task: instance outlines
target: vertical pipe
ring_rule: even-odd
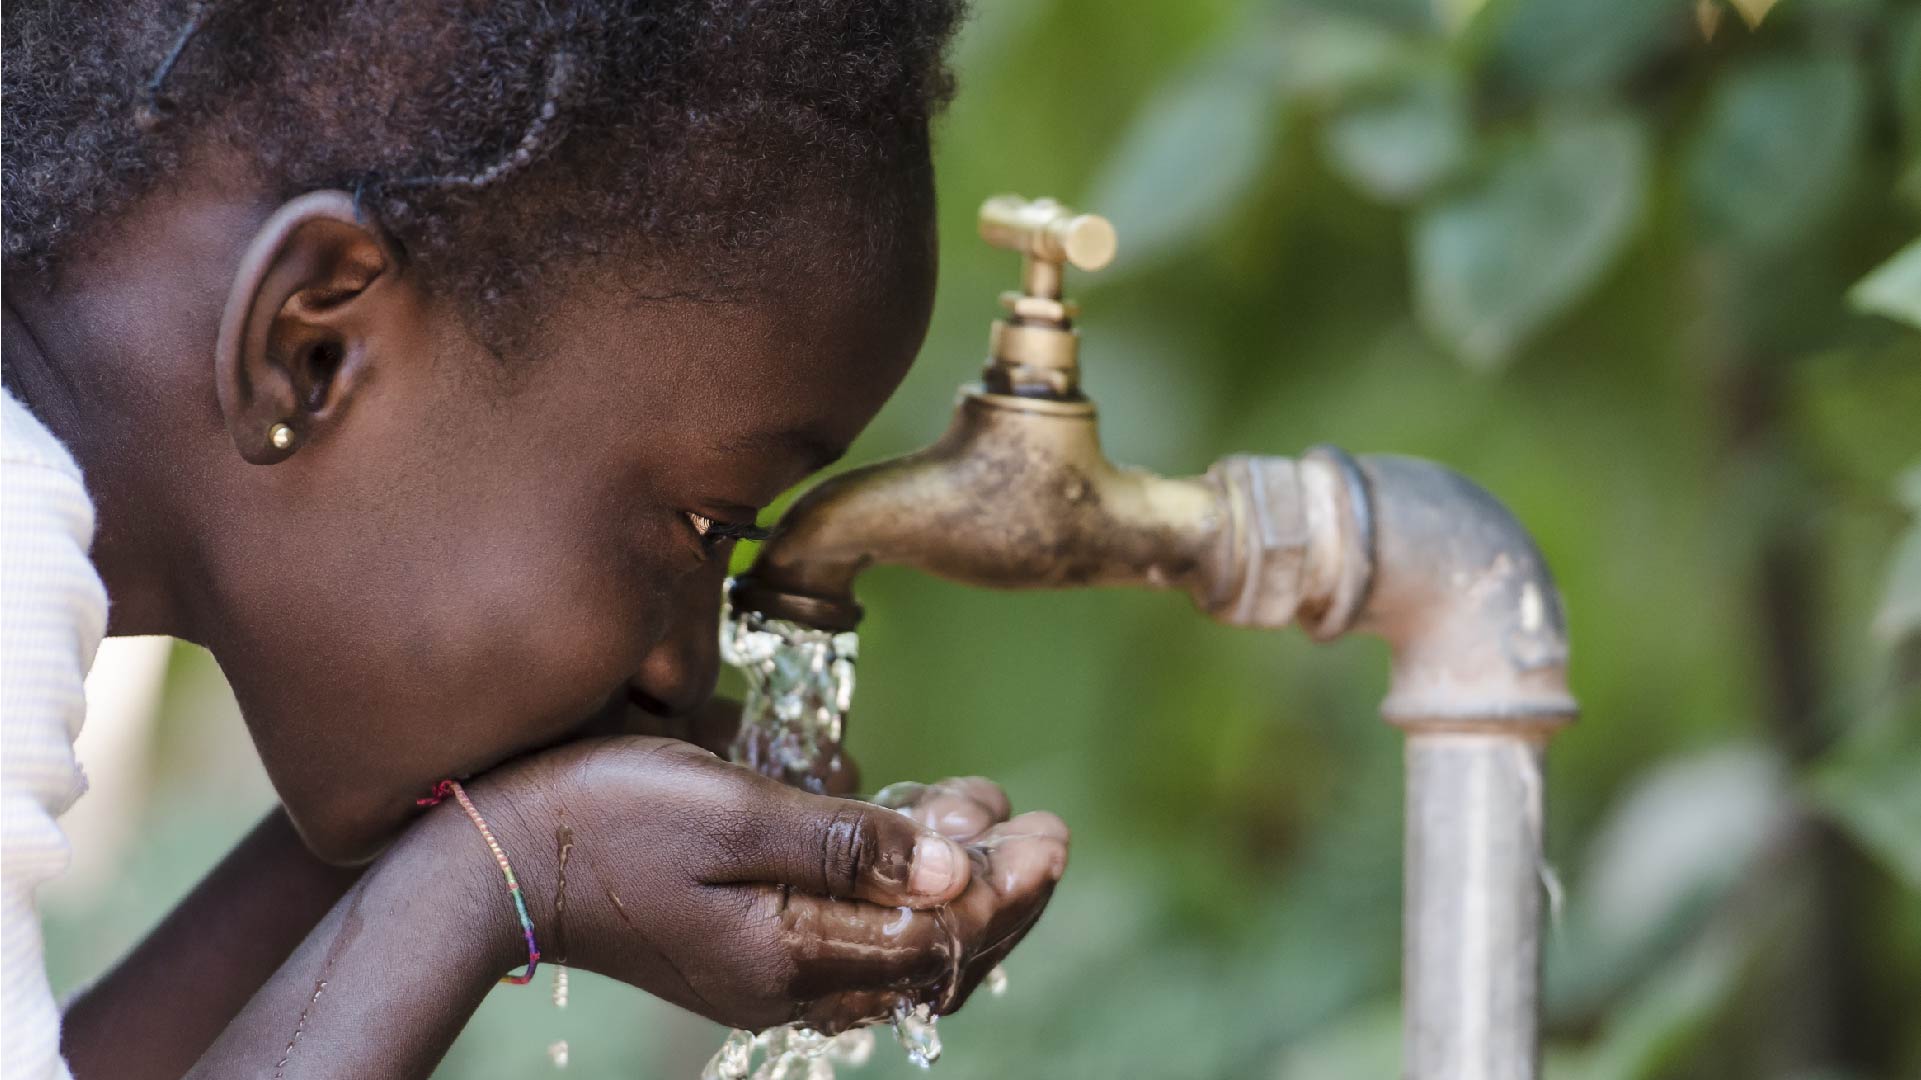
[[[1408,1080],[1532,1080],[1538,1073],[1537,1029],[1544,735],[1516,732],[1413,731],[1406,737],[1406,852],[1404,894],[1404,1077]]]

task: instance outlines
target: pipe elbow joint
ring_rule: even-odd
[[[1316,640],[1328,640],[1356,628],[1385,638],[1394,654],[1390,690],[1381,710],[1388,721],[1410,728],[1551,728],[1572,719],[1577,709],[1566,682],[1567,640],[1561,599],[1543,558],[1525,529],[1495,497],[1451,469],[1417,459],[1384,455],[1356,457],[1322,446],[1299,458],[1229,457],[1210,472],[1230,518],[1215,571],[1195,599],[1216,618],[1233,625],[1275,627],[1298,621]]]
[[[1448,468],[1417,459],[1383,455],[1359,458],[1373,523],[1372,581],[1356,626],[1387,639],[1394,653],[1392,681],[1381,711],[1388,721],[1407,727],[1554,727],[1573,719],[1578,709],[1567,683],[1568,640],[1561,596],[1534,541],[1506,507],[1484,489]]]

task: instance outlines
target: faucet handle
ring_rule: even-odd
[[[989,356],[981,383],[991,393],[1070,401],[1082,401],[1078,387],[1078,334],[1073,326],[1078,307],[1063,298],[1064,267],[1068,264],[1089,271],[1105,268],[1115,255],[1117,240],[1114,228],[1104,217],[1075,211],[1050,198],[1028,200],[1016,195],[1001,195],[986,200],[979,213],[980,235],[991,245],[1023,254],[1021,291],[1002,293],[1000,300],[1009,317],[995,321],[990,331]]]
[[[1022,253],[1034,260],[1056,264],[1067,263],[1086,271],[1097,271],[1110,264],[1117,250],[1117,237],[1113,225],[1100,215],[1076,212],[1051,198],[1030,200],[1009,193],[986,199],[979,212],[979,235],[990,245]]]

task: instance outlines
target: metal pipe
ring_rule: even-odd
[[[1412,1080],[1525,1080],[1536,1076],[1539,967],[1541,772],[1545,740],[1496,734],[1415,731],[1405,739],[1406,772],[1403,991],[1404,1075]]]
[[[1243,535],[1232,547],[1238,590],[1216,617],[1242,625],[1274,626],[1297,618],[1319,640],[1359,629],[1387,640],[1393,659],[1383,717],[1406,731],[1403,983],[1404,1076],[1411,1080],[1531,1080],[1537,1073],[1545,745],[1551,733],[1577,714],[1566,680],[1567,642],[1560,596],[1533,541],[1497,499],[1449,469],[1414,459],[1384,456],[1356,458],[1322,447],[1302,459],[1236,458],[1216,467]]]
[[[1560,600],[1544,562],[1520,524],[1484,490],[1448,470],[1409,458],[1362,459],[1376,530],[1373,582],[1357,625],[1388,640],[1395,656],[1383,716],[1407,731],[1403,970],[1404,1075],[1411,1080],[1529,1080],[1537,1074],[1544,805],[1543,762],[1548,735],[1576,714],[1566,681],[1567,642]]]

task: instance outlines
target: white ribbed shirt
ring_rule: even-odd
[[[93,535],[95,513],[72,455],[8,392],[0,403],[0,1049],[0,1080],[63,1080],[70,1075],[59,1054],[59,1013],[47,976],[35,889],[67,868],[71,851],[56,820],[87,786],[72,749],[85,714],[83,682],[106,628],[108,598],[88,555]]]

